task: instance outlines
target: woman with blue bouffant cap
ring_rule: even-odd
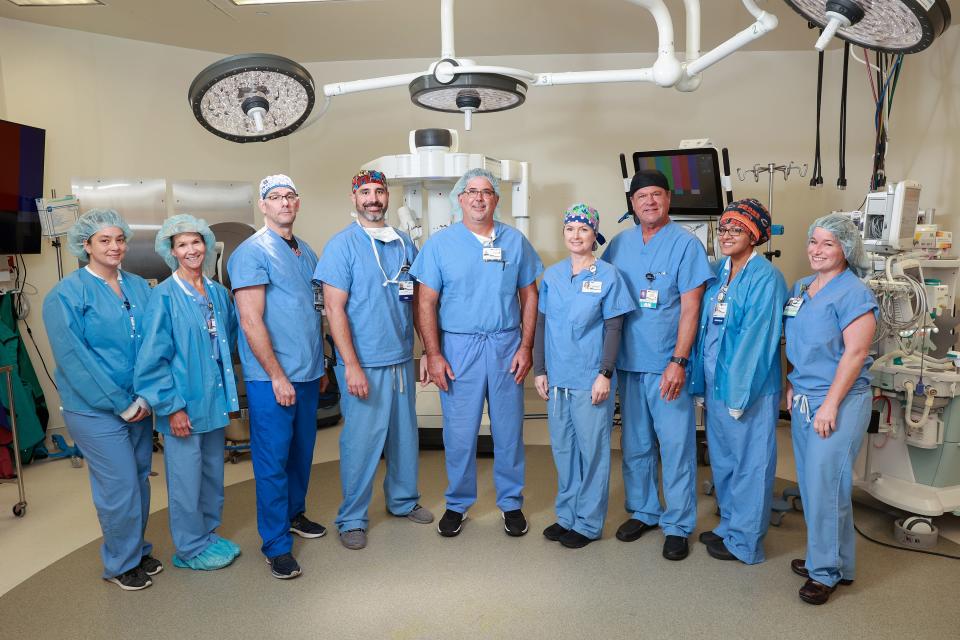
[[[150,503],[149,475],[152,458],[152,429],[149,404],[135,393],[133,379],[137,355],[144,335],[143,316],[151,290],[143,279],[119,268],[133,232],[116,210],[92,209],[81,216],[68,232],[67,247],[71,253],[87,264],[60,281],[43,300],[43,320],[56,363],[55,375],[66,427],[87,460],[93,499],[103,534],[101,555],[104,566],[103,578],[126,590],[140,590],[152,585],[151,577],[163,570],[162,564],[150,555],[153,546],[144,539]]]
[[[870,363],[869,349],[875,332],[878,306],[872,291],[859,279],[869,273],[860,231],[847,216],[832,214],[817,219],[808,229],[807,256],[814,274],[798,280],[784,309],[787,358],[791,366],[785,395],[792,410],[792,437],[807,534],[807,557],[791,561],[791,570],[808,579],[798,593],[803,601],[817,605],[826,603],[838,585],[850,585],[855,577],[855,538],[852,509],[852,469],[869,423],[871,411]]]
[[[229,422],[229,413],[238,411],[237,391],[231,356],[236,343],[237,322],[233,304],[225,287],[210,280],[216,258],[214,234],[204,220],[182,213],[166,220],[157,235],[154,248],[174,273],[155,288],[145,316],[145,337],[136,366],[135,388],[148,401],[157,415],[156,429],[163,434],[171,535],[176,549],[172,559],[174,567],[213,571],[228,566],[240,553],[240,547],[215,533],[221,522],[223,499],[224,429]]]

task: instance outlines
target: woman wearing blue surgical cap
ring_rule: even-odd
[[[172,559],[174,566],[199,570],[215,570],[228,566],[240,553],[240,547],[215,533],[221,522],[223,495],[224,428],[229,422],[229,413],[239,409],[231,353],[236,341],[237,320],[227,289],[204,276],[213,272],[215,261],[215,236],[205,222],[185,214],[167,218],[157,235],[154,247],[174,273],[156,287],[144,317],[145,337],[136,365],[135,388],[152,406],[157,417],[156,429],[164,435],[164,456],[169,499],[170,530],[176,551]]]
[[[133,381],[135,362],[143,334],[143,316],[151,290],[142,278],[119,269],[133,232],[117,211],[93,209],[81,216],[68,232],[67,245],[71,253],[89,264],[62,279],[43,300],[43,319],[56,363],[55,375],[66,425],[87,461],[93,497],[103,535],[101,554],[104,567],[103,578],[127,590],[140,590],[153,584],[150,577],[162,571],[162,564],[151,556],[152,545],[144,540],[150,501],[149,475],[152,457],[152,429],[149,403],[135,394]]]
[[[720,249],[725,258],[717,264],[717,277],[706,290],[701,310],[697,341],[691,360],[689,392],[705,398],[707,434],[712,472],[720,514],[720,524],[699,536],[713,558],[754,564],[765,560],[763,541],[768,527],[776,465],[776,434],[781,388],[780,340],[782,311],[787,295],[784,277],[770,262],[757,255],[754,247],[767,242],[770,232],[770,215],[764,206],[753,198],[730,203],[720,217],[718,232]]]
[[[593,256],[595,248],[606,241],[599,232],[599,213],[581,202],[564,212],[563,237],[571,256],[545,270],[539,293],[539,308],[534,351],[535,386],[541,397],[548,402],[548,417],[552,449],[558,474],[558,492],[555,504],[557,521],[542,532],[545,537],[568,548],[580,548],[601,537],[607,509],[610,468],[610,436],[614,406],[611,384],[619,345],[624,315],[637,307],[617,268]]]
[[[791,570],[808,579],[799,592],[800,599],[812,604],[824,604],[839,584],[851,584],[855,576],[855,539],[851,499],[852,469],[870,420],[871,398],[868,351],[876,329],[877,303],[871,291],[858,279],[868,273],[861,236],[851,219],[836,213],[817,219],[808,230],[807,256],[814,274],[798,281],[784,310],[787,359],[792,366],[786,389],[787,402],[792,408],[792,436],[807,535],[807,557],[791,561]]]

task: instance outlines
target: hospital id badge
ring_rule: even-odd
[[[217,337],[217,328],[216,321],[215,317],[211,316],[207,321],[207,329],[211,337]]]
[[[715,307],[712,318],[713,324],[718,324],[718,325],[723,323],[727,314],[727,302],[718,302]]]
[[[484,247],[482,251],[482,257],[484,262],[502,262],[502,248],[498,247]]]
[[[655,289],[645,289],[640,291],[639,302],[639,308],[647,308],[654,309],[657,307],[659,291]]]
[[[587,280],[582,283],[581,292],[584,293],[591,293],[600,294],[602,291],[602,281],[592,280]]]
[[[414,282],[411,280],[406,280],[398,282],[399,290],[399,300],[402,302],[408,302],[412,301],[414,293]]]
[[[803,299],[801,295],[796,297],[790,298],[784,308],[783,316],[787,317],[795,317],[803,303]]]

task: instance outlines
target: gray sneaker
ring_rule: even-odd
[[[428,524],[434,522],[434,516],[432,512],[419,504],[416,504],[412,510],[405,515],[406,518],[418,524]]]
[[[367,543],[367,536],[364,529],[352,529],[339,534],[342,545],[347,548],[353,550],[357,550],[365,548]]]

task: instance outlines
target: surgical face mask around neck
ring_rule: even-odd
[[[401,239],[394,228],[390,226],[385,226],[383,227],[363,227],[364,231],[373,239],[378,240],[385,243],[389,243]]]

